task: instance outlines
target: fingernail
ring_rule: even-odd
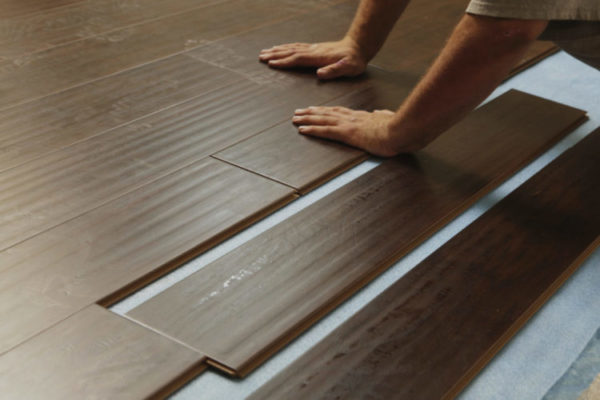
[[[300,119],[300,117],[293,117],[292,120],[294,122],[298,122]]]
[[[298,128],[299,132],[305,132],[307,131],[307,127],[303,126],[302,126]]]
[[[307,111],[304,109],[296,109],[295,112],[296,114],[301,113]]]

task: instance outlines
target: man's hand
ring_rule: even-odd
[[[358,46],[349,39],[345,39],[335,42],[326,42],[313,44],[303,43],[295,43],[276,46],[269,49],[265,49],[260,52],[259,59],[274,68],[311,67],[318,67],[317,74],[320,79],[330,79],[345,76],[357,76],[364,72],[368,61],[362,56]]]
[[[370,153],[378,156],[387,157],[395,156],[400,152],[397,148],[392,132],[392,120],[394,112],[387,110],[377,110],[372,112],[352,110],[344,107],[308,107],[310,108],[296,110],[295,115],[292,120],[294,124],[298,125],[299,133],[339,141],[365,150]]]

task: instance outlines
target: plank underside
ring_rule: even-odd
[[[139,399],[153,397],[162,398],[205,369],[202,355],[132,322],[99,306],[92,305],[65,320],[6,355],[0,356],[0,390],[3,398],[10,399],[46,400],[83,399]]]
[[[566,152],[426,259],[254,394],[251,399],[311,399],[368,398],[429,399],[454,397],[575,270],[600,242],[600,191],[597,185],[600,168],[598,153],[600,146],[600,129]]]
[[[169,270],[175,268],[294,198],[292,189],[208,157],[178,171],[172,173],[90,212],[40,234],[0,253],[1,278],[0,283],[0,312],[3,322],[0,331],[0,353],[3,353],[85,307],[96,302],[106,305],[119,299]]]
[[[180,340],[207,355],[209,362],[237,375],[244,376],[277,350],[431,234],[444,223],[549,147],[584,119],[585,112],[516,91],[511,91],[482,107],[421,152],[392,159],[226,255],[129,312],[132,318]]]

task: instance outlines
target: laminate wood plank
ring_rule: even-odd
[[[0,172],[14,167],[77,142],[87,139],[137,119],[217,89],[241,82],[243,78],[233,73],[184,56],[175,56],[137,68],[28,103],[0,111]]]
[[[322,399],[355,398],[435,399],[454,397],[570,275],[600,242],[600,193],[598,189],[600,134],[598,130],[545,168],[434,253],[254,394],[252,399]]]
[[[0,62],[0,109],[38,98],[109,75],[166,57],[198,46],[203,43],[241,32],[279,20],[288,18],[297,13],[304,12],[312,5],[318,6],[320,0],[314,0],[300,4],[285,0],[232,0],[161,19],[101,34],[90,38],[21,57],[11,61]]]
[[[317,139],[298,134],[297,129],[289,120],[262,133],[247,139],[213,155],[214,157],[295,188],[302,194],[309,191],[367,157],[363,151],[331,141]],[[367,73],[368,87],[328,102],[327,105],[340,105],[357,109],[395,108],[399,100],[407,96],[413,83],[412,81],[404,82],[400,77],[370,67]]]
[[[392,159],[212,263],[129,312],[130,317],[185,343],[207,355],[209,363],[237,376],[243,376],[427,237],[439,227],[546,149],[584,119],[585,112],[516,91],[511,91],[480,108],[421,152]]]
[[[176,0],[172,1],[146,0],[142,2],[135,0],[97,0],[93,1],[79,1],[65,6],[17,17],[0,16],[0,59],[13,59],[21,55],[43,50],[70,42],[83,39],[113,30],[188,11],[191,9],[205,7],[224,0],[210,0],[199,2],[195,0]]]
[[[114,302],[171,269],[175,268],[296,197],[289,188],[211,158],[207,158],[146,185],[105,205],[12,247],[0,253],[0,317],[3,322],[0,331],[0,353],[4,352],[91,304],[98,302],[104,305]]]
[[[92,305],[8,353],[0,356],[0,390],[4,399],[57,399],[135,399],[164,397],[188,379],[198,374],[204,369],[203,356],[183,346],[98,306]]]
[[[251,82],[237,82],[120,127],[6,171],[0,175],[0,220],[11,228],[0,230],[0,251],[97,207],[196,161],[289,118],[294,108],[294,98],[281,91],[269,90]]]

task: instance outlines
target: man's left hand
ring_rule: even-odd
[[[391,125],[394,112],[387,110],[376,110],[372,112],[354,110],[343,107],[308,107],[310,108],[296,110],[292,120],[294,124],[299,126],[299,133],[339,141],[364,150],[376,156],[387,157],[395,156],[399,153],[394,149]]]

